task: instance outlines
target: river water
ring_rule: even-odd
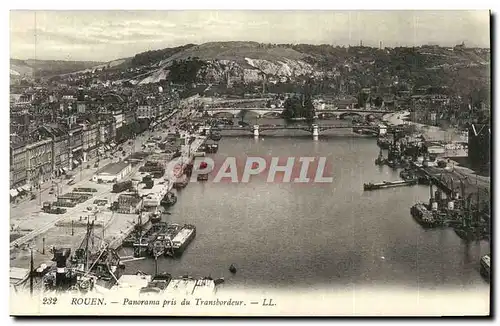
[[[326,156],[333,183],[322,184],[267,183],[265,176],[252,177],[249,183],[191,183],[178,193],[179,201],[170,209],[171,215],[163,215],[167,221],[196,224],[197,236],[179,259],[159,258],[158,269],[175,275],[226,277],[225,288],[268,288],[346,286],[389,286],[437,289],[484,289],[486,296],[490,287],[479,275],[479,260],[482,255],[489,253],[489,242],[463,243],[451,228],[424,230],[410,216],[410,207],[417,201],[428,201],[429,188],[421,185],[368,192],[363,192],[363,183],[387,180],[399,180],[398,172],[386,167],[378,167],[373,163],[379,151],[374,139],[353,135],[341,130],[340,134],[333,132],[314,141],[311,136],[297,137],[279,137],[263,136],[257,140],[250,136],[236,137],[224,137],[219,143],[219,152],[211,156],[220,159],[230,156]],[[154,261],[146,260],[127,263],[127,273],[133,273],[138,270],[154,274]],[[235,264],[239,271],[233,275],[228,271],[229,264]]]

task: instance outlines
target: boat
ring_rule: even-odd
[[[140,289],[139,293],[152,293],[157,294],[162,292],[165,291],[169,284],[172,279],[172,278],[171,274],[167,273],[162,273],[155,275],[148,284]]]
[[[157,223],[161,221],[162,217],[162,215],[161,211],[157,208],[150,216],[149,219],[151,222],[152,223]]]
[[[180,256],[195,237],[196,235],[196,226],[189,224],[185,224],[182,228],[172,240],[170,249],[167,245],[167,252],[172,252],[176,256]]]
[[[412,206],[410,210],[411,214],[418,223],[424,227],[434,227],[438,225],[439,224],[432,212],[428,209],[426,205],[422,203],[416,203],[416,204]]]
[[[391,140],[385,137],[379,137],[377,140],[377,145],[382,149],[389,149],[389,148],[391,144]]]
[[[177,178],[173,185],[174,189],[180,189],[184,188],[188,185],[189,181],[188,176],[184,174],[179,178]]]
[[[148,253],[153,257],[158,257],[167,254],[166,250],[171,244],[172,240],[178,233],[182,227],[179,224],[173,223],[167,225],[159,232],[157,232],[148,244]]]
[[[135,248],[134,249],[134,256],[138,257],[142,256],[145,250],[147,250],[150,244],[156,238],[158,234],[164,232],[165,229],[167,229],[168,225],[166,222],[161,222],[161,221],[153,224],[149,224],[149,227],[139,230],[127,237],[127,244],[132,243],[131,247]],[[121,245],[124,246],[124,244]]]
[[[217,153],[219,145],[214,141],[210,141],[210,140],[206,142],[203,147],[203,151],[209,154]]]
[[[208,179],[208,174],[201,174],[197,175],[197,181],[207,181]]]
[[[163,198],[161,201],[161,205],[167,207],[173,206],[177,201],[177,197],[174,193],[170,192],[168,192]]]
[[[378,165],[382,165],[386,164],[386,160],[383,156],[382,150],[380,150],[379,154],[376,160],[375,159],[375,164]]]
[[[411,180],[405,181],[407,180],[403,180],[399,181],[384,181],[380,183],[368,183],[364,184],[364,190],[366,191],[382,189],[396,187],[405,186],[409,186],[417,184],[417,180]]]
[[[222,137],[220,133],[218,132],[212,132],[210,135],[210,139],[216,141],[222,140],[221,139]]]
[[[152,247],[152,254],[155,258],[161,255],[172,256],[170,257],[178,256],[182,255],[182,254],[186,248],[195,237],[196,235],[196,226],[189,224],[184,225],[180,227],[176,224],[172,224],[173,227],[175,227],[175,232],[167,232],[164,234],[160,234],[155,241]]]
[[[419,179],[418,178],[412,171],[408,170],[404,170],[400,172],[400,176],[403,180],[408,181],[417,181],[417,183],[419,183]]]
[[[489,254],[482,256],[480,262],[480,273],[489,280],[490,276],[490,270],[491,258]]]

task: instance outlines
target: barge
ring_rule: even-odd
[[[145,242],[147,244],[151,239],[155,237],[158,232],[162,232],[166,228],[167,224],[166,222],[161,222],[153,223],[149,222],[141,226],[142,227],[137,226],[135,231],[125,238],[122,243],[121,247],[144,247]]]
[[[173,185],[173,188],[177,190],[185,188],[188,185],[189,181],[188,177],[185,174],[178,178],[177,178]]]
[[[382,189],[395,187],[416,185],[417,184],[417,180],[404,180],[400,181],[384,181],[380,183],[370,183],[364,184],[364,190],[367,191]]]
[[[174,193],[170,192],[167,192],[163,198],[162,197],[161,204],[162,206],[167,207],[173,206],[177,201],[177,197]]]
[[[411,214],[416,221],[421,225],[424,227],[428,228],[437,226],[440,224],[432,212],[428,209],[426,205],[422,203],[418,203],[414,205],[413,205],[410,210]]]
[[[210,135],[210,139],[216,141],[222,140],[221,139],[222,137],[220,133],[218,132],[212,132]]]
[[[188,224],[181,226],[177,224],[172,224],[165,234],[158,235],[151,248],[150,251],[154,257],[157,257],[163,255],[174,257],[175,256],[180,256],[195,237],[196,235],[196,226]]]
[[[197,175],[197,181],[207,181],[208,179],[208,174],[201,174]]]
[[[208,154],[213,154],[218,152],[218,148],[219,148],[218,144],[214,141],[212,140],[208,140],[205,144],[200,147],[200,151],[204,152]]]

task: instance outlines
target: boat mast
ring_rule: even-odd
[[[34,267],[33,253],[33,249],[31,248],[30,248],[30,272],[29,276],[30,282],[30,293],[31,297],[33,294],[33,290],[34,284],[33,285],[34,269],[33,271]]]

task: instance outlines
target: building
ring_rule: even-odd
[[[158,116],[158,112],[157,108],[151,105],[147,104],[143,104],[138,106],[137,113],[137,119],[148,119],[152,120],[156,118]]]
[[[135,123],[136,121],[136,116],[134,111],[132,110],[128,110],[124,112],[124,123],[127,125],[131,125]]]
[[[69,169],[71,170],[82,164],[83,160],[83,126],[75,124],[70,127],[69,132]]]
[[[78,101],[76,105],[77,111],[77,112],[82,114],[86,112],[86,110],[87,106],[85,101]]]
[[[123,111],[121,110],[117,110],[113,111],[113,117],[115,125],[114,129],[117,130],[123,126],[124,120]]]
[[[101,145],[105,145],[111,143],[114,139],[113,131],[114,127],[114,121],[109,117],[102,117],[99,123],[99,137]]]
[[[469,128],[468,141],[468,151],[469,161],[471,164],[473,169],[477,169],[483,172],[490,172],[490,155],[491,149],[490,145],[491,137],[491,129],[490,125],[484,124],[472,124]]]
[[[69,158],[69,133],[64,125],[45,125],[39,128],[39,132],[46,137],[50,137],[52,140],[52,169],[55,176],[59,176],[63,174],[68,171],[70,163]]]
[[[20,187],[26,184],[27,180],[27,172],[26,149],[26,143],[19,141],[15,140],[11,141],[10,148],[10,185],[11,189]]]
[[[52,174],[52,140],[47,138],[37,137],[39,139],[26,146],[27,164],[27,182],[31,185],[37,185],[51,178]]]
[[[97,157],[98,153],[98,148],[100,144],[100,139],[99,135],[100,127],[99,123],[95,122],[87,121],[81,125],[83,129],[83,162],[87,162],[90,159]]]
[[[124,179],[126,175],[130,173],[132,169],[131,164],[123,161],[124,162],[112,163],[108,164],[98,171],[95,174],[92,179],[95,182],[119,182]]]

